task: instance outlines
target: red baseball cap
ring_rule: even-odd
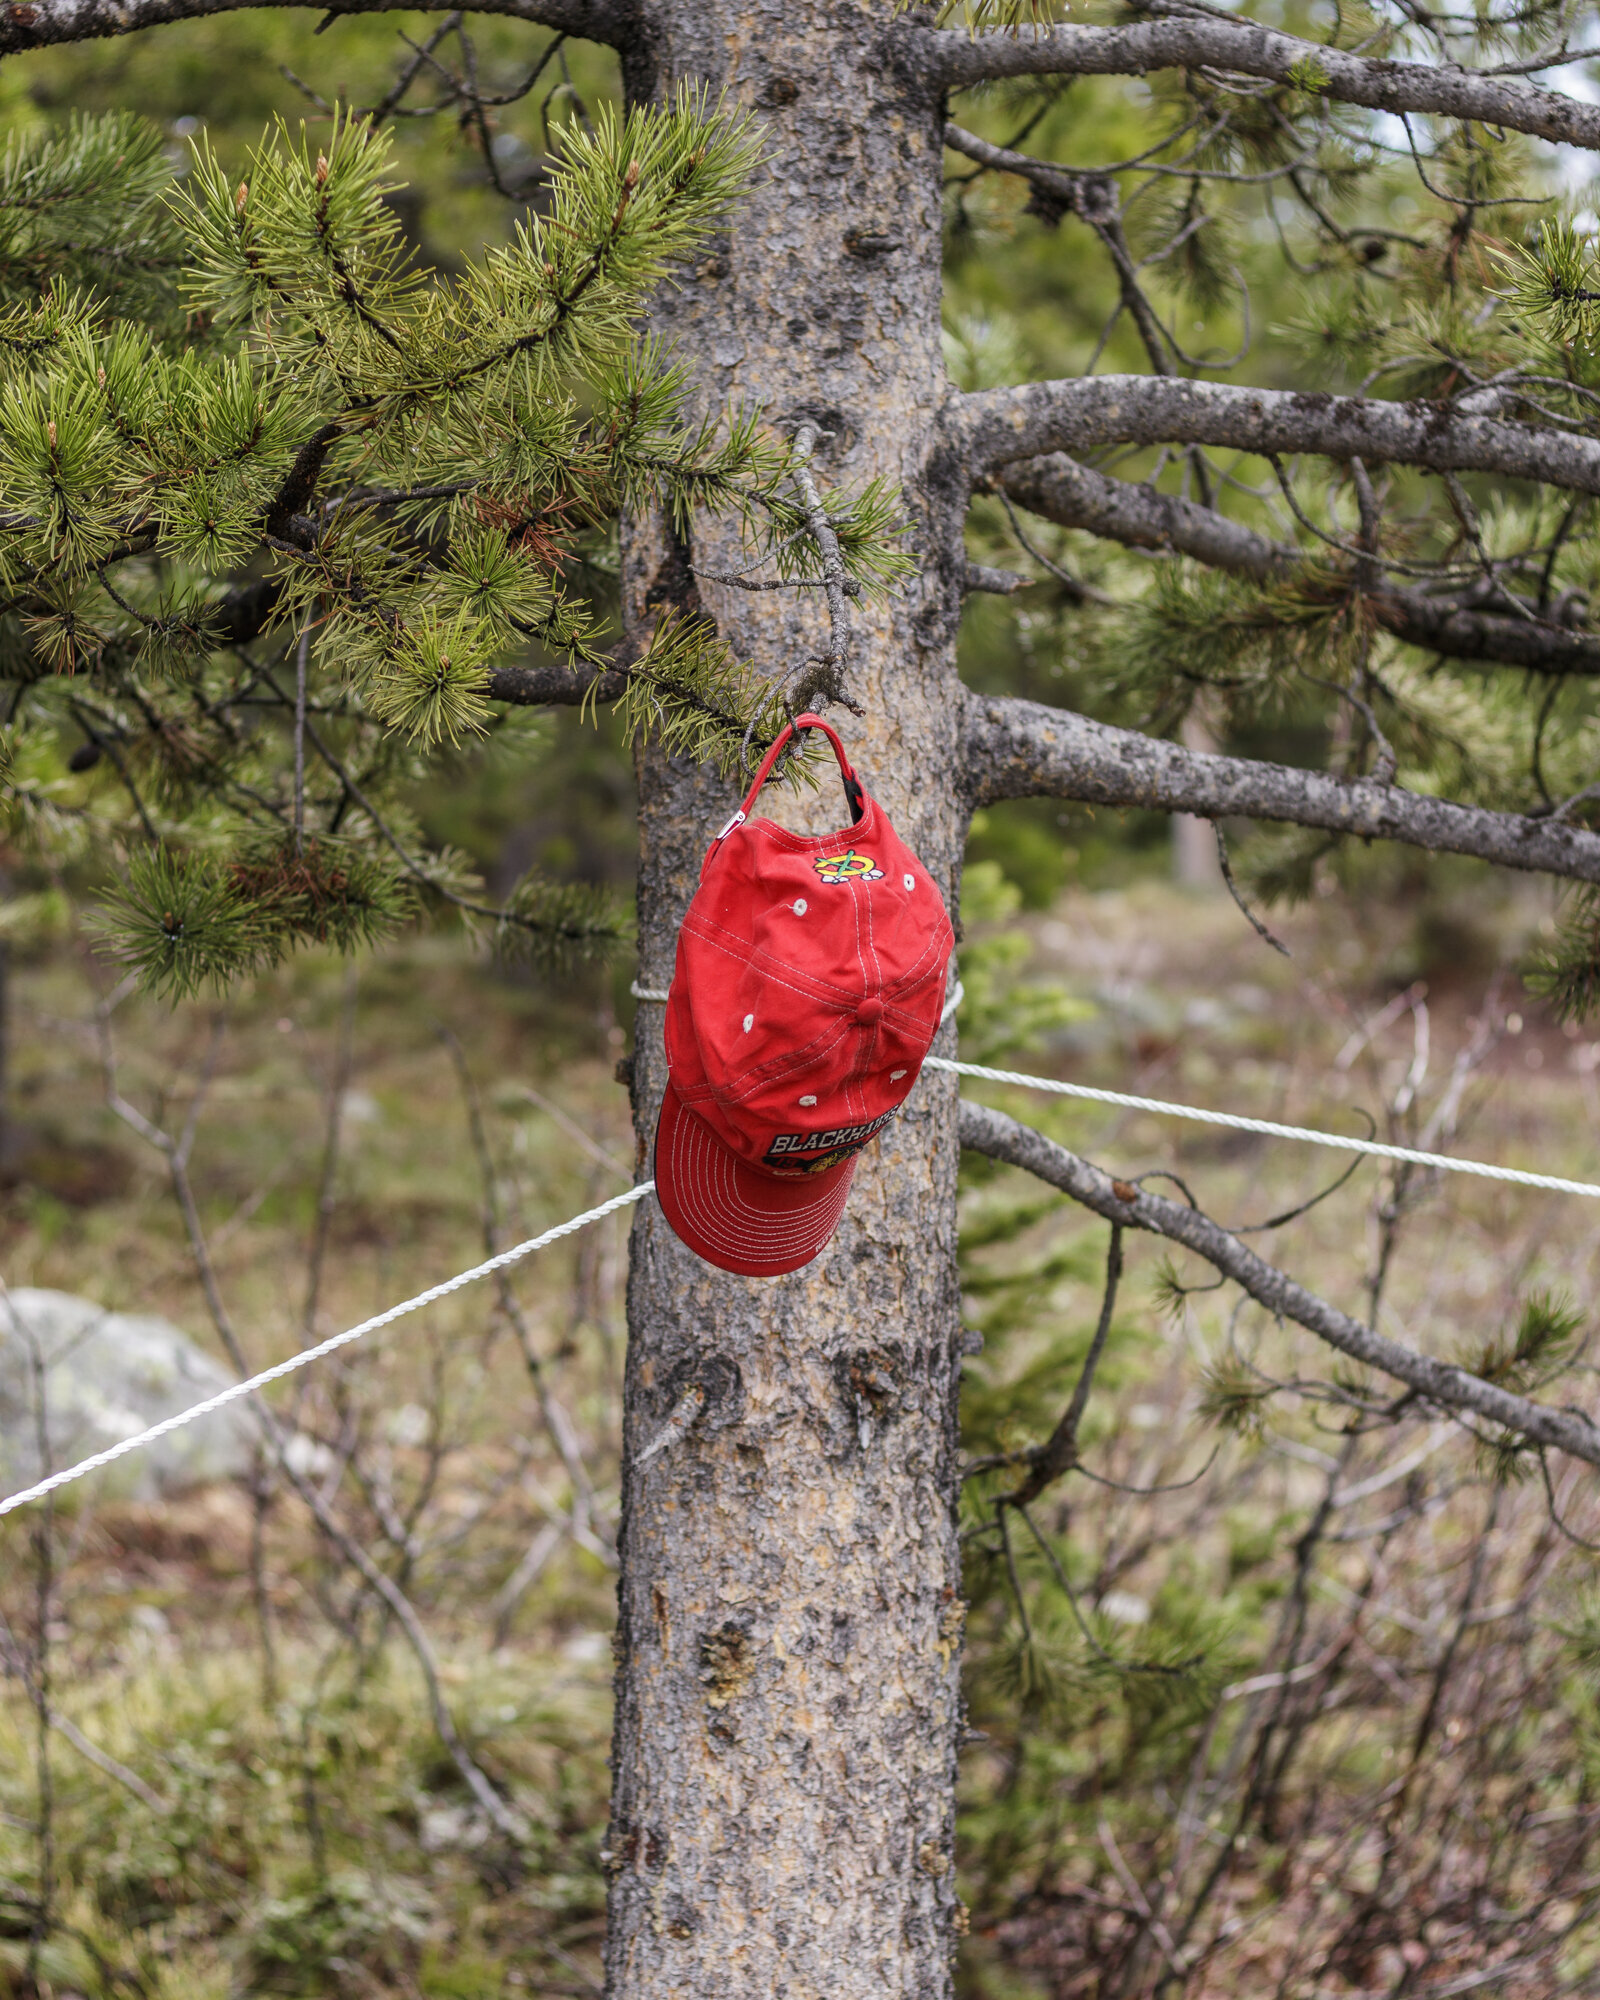
[[[777,1276],[804,1266],[826,1245],[843,1213],[860,1149],[888,1123],[910,1091],[940,1024],[953,931],[938,888],[854,774],[835,730],[808,712],[781,733],[768,752],[741,807],[713,841],[680,933],[664,1027],[669,1076],[656,1132],[655,1171],[658,1199],[675,1234],[707,1262],[745,1276]],[[809,728],[823,729],[837,757],[854,824],[843,833],[809,837],[748,814],[790,736]]]

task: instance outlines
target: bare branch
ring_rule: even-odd
[[[507,666],[490,670],[486,692],[489,699],[515,705],[581,706],[592,696],[599,702],[612,702],[623,694],[627,680],[627,667],[552,664],[538,667]]]
[[[521,1839],[526,1831],[523,1820],[500,1797],[462,1739],[443,1695],[437,1658],[419,1614],[402,1589],[338,1520],[314,1482],[294,1463],[283,1424],[257,1389],[248,1398],[266,1446],[284,1477],[306,1505],[324,1536],[383,1602],[399,1624],[421,1673],[437,1735],[486,1818],[511,1839]],[[109,1007],[103,1003],[96,1015],[108,1105],[164,1155],[208,1313],[231,1362],[242,1377],[251,1372],[222,1293],[182,1149],[169,1133],[153,1124],[123,1099],[117,1086]]]
[[[848,574],[836,533],[826,514],[810,467],[819,437],[817,425],[807,421],[798,427],[793,440],[793,475],[809,533],[821,559],[830,623],[828,654],[819,662],[816,692],[806,698],[804,705],[811,708],[822,695],[854,710],[844,678],[852,662],[855,637],[849,602],[859,594],[859,586]]]
[[[90,1763],[124,1787],[153,1813],[165,1815],[172,1811],[170,1803],[127,1766],[93,1742],[78,1726],[58,1710],[46,1704],[45,1717],[49,1727],[54,1729]],[[20,1680],[30,1701],[39,1707],[39,1694],[27,1658],[0,1614],[0,1665]]]
[[[1077,455],[1112,445],[1195,444],[1229,448],[1259,455],[1313,453],[1341,461],[1396,462],[1436,471],[1482,471],[1600,495],[1600,439],[1488,418],[1450,404],[1374,400],[1147,376],[1098,376],[1048,381],[954,396],[944,419],[951,444],[977,476],[1043,453],[1061,450]]]
[[[1211,12],[1113,27],[1059,26],[1037,33],[968,35],[955,31],[907,30],[918,38],[925,62],[947,89],[961,89],[993,79],[1032,74],[1141,75],[1168,69],[1207,69],[1291,84],[1314,95],[1396,114],[1421,113],[1482,122],[1589,149],[1600,149],[1600,108],[1506,77],[1494,77],[1453,66],[1416,64],[1356,55],[1242,20],[1231,20]]]
[[[1014,1493],[1004,1496],[1001,1505],[1013,1505],[1021,1511],[1049,1485],[1078,1464],[1078,1433],[1098,1365],[1109,1337],[1123,1265],[1122,1224],[1113,1221],[1108,1251],[1101,1309],[1092,1340],[1067,1407],[1048,1440],[1030,1458],[1030,1471]]]
[[[1214,567],[1263,581],[1287,574],[1302,560],[1300,550],[1275,542],[1214,510],[1145,485],[1112,478],[1057,452],[1006,467],[996,482],[1007,497],[1048,520],[1133,547],[1170,550]],[[1423,587],[1400,589],[1375,582],[1363,590],[1365,606],[1378,625],[1405,643],[1458,659],[1492,662],[1549,675],[1600,675],[1600,636],[1551,621],[1530,602],[1525,617],[1484,609],[1471,600],[1482,585],[1467,594],[1434,595]]]
[[[1173,373],[1173,345],[1138,281],[1138,272],[1124,233],[1116,186],[1109,174],[1059,168],[988,142],[951,122],[945,126],[945,144],[988,167],[1015,173],[1029,180],[1034,189],[1033,208],[1053,220],[1070,211],[1089,226],[1106,249],[1117,275],[1123,307],[1132,318],[1153,368],[1159,376]]]
[[[965,751],[969,801],[975,806],[1010,797],[1051,796],[1098,805],[1189,813],[1204,818],[1244,817],[1292,823],[1365,839],[1388,839],[1434,851],[1466,854],[1507,867],[1600,883],[1600,835],[1551,819],[1502,813],[1427,796],[1369,779],[1348,780],[1311,770],[1185,750],[1182,746],[1023,699],[969,695],[966,707]]]
[[[148,28],[262,5],[277,4],[277,0],[34,0],[34,4],[0,9],[0,56],[61,44],[123,35]],[[618,47],[631,43],[637,31],[637,8],[626,0],[475,0],[467,11],[508,16],[558,30],[564,34]],[[328,20],[342,15],[415,10],[397,0],[339,0],[326,11]]]
[[[1411,1350],[1364,1325],[1308,1291],[1196,1209],[1116,1182],[1095,1166],[1003,1113],[962,1099],[958,1130],[961,1146],[1024,1169],[1119,1226],[1146,1230],[1182,1244],[1228,1277],[1276,1317],[1294,1320],[1352,1359],[1390,1375],[1442,1409],[1482,1420],[1538,1445],[1561,1449],[1592,1465],[1600,1466],[1600,1430],[1575,1411],[1553,1409],[1499,1388],[1461,1368]]]
[[[969,592],[981,592],[1007,596],[1030,585],[1034,579],[1017,572],[984,565],[968,560],[964,575],[964,589]]]
[[[1131,547],[1178,551],[1210,566],[1263,580],[1299,559],[1295,547],[1274,543],[1261,534],[1210,509],[1143,484],[1113,478],[1085,466],[1062,453],[1053,453],[1006,466],[995,482],[1016,503],[1061,526],[1080,529]]]

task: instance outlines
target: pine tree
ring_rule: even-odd
[[[667,110],[642,109],[573,135],[546,210],[450,283],[418,267],[391,204],[391,144],[367,122],[338,116],[318,144],[279,128],[235,182],[203,142],[180,192],[155,129],[129,117],[75,121],[62,138],[12,144],[0,169],[0,210],[13,224],[0,249],[0,495],[12,817],[56,864],[90,845],[123,856],[99,915],[109,948],[151,991],[174,997],[217,988],[311,940],[346,952],[371,946],[436,900],[509,947],[565,956],[606,948],[626,933],[625,915],[603,899],[531,876],[491,909],[458,855],[427,851],[399,796],[433,753],[515,727],[524,710],[496,702],[496,667],[535,648],[565,672],[575,699],[594,692],[579,669],[612,666],[628,734],[729,770],[789,712],[782,695],[748,674],[703,619],[668,609],[623,666],[610,661],[581,573],[604,555],[619,509],[663,508],[686,534],[701,511],[727,515],[787,579],[817,575],[822,558],[797,509],[790,449],[749,409],[687,419],[685,374],[638,326],[648,297],[722,221],[760,155],[749,126],[685,85]],[[853,588],[869,592],[897,574],[892,513],[879,494],[829,494]]]
[[[235,188],[206,161],[182,215],[182,334],[90,287],[65,236],[26,245],[56,288],[11,308],[3,486],[13,571],[14,809],[64,838],[56,765],[32,766],[24,710],[112,765],[131,844],[114,935],[172,990],[268,958],[296,936],[372,936],[413,886],[463,898],[368,785],[519,702],[624,698],[641,727],[640,982],[663,987],[707,832],[725,816],[740,755],[797,694],[853,707],[859,762],[955,904],[970,814],[1016,797],[1267,822],[1282,830],[1240,854],[1255,894],[1296,892],[1383,840],[1596,885],[1592,498],[1600,491],[1592,254],[1534,142],[1600,150],[1600,112],[1546,81],[1582,55],[1584,15],[1565,0],[1447,15],[1386,3],[1272,26],[1188,0],[1066,10],[1019,0],[936,9],[833,0],[519,0],[519,16],[616,48],[633,113],[573,148],[557,215],[453,287],[423,284],[375,205],[382,158],[365,132],[268,148]],[[710,1273],[644,1203],[634,1230],[608,1947],[611,1994],[945,1994],[963,1917],[951,1872],[962,1612],[954,1404],[961,1348],[954,1198],[957,1147],[1024,1168],[1108,1221],[1106,1326],[1126,1229],[1183,1243],[1268,1314],[1296,1321],[1342,1355],[1345,1408],[1384,1379],[1403,1403],[1479,1424],[1497,1450],[1600,1460],[1593,1424],[1545,1388],[1561,1327],[1439,1361],[1315,1298],[1198,1210],[1105,1173],[930,1079],[857,1181],[846,1223],[816,1266],[764,1286]],[[1030,284],[1029,231],[1087,230],[1102,261],[1101,293],[1051,299],[1067,360],[1039,380],[1029,338],[939,326],[946,223],[951,257],[985,257],[1014,292]],[[957,625],[972,592],[1009,597],[1025,580],[1033,644],[1072,650],[1084,708],[968,689],[957,674]],[[215,13],[218,0],[45,1],[7,14],[0,51]],[[557,560],[616,510],[627,652],[604,657]],[[1072,1408],[983,1488],[994,1547],[1073,1454]],[[1541,976],[1576,1011],[1600,988],[1594,904],[1584,899]],[[658,1015],[644,1014],[631,1078],[639,1136],[648,1142],[665,1070]],[[1259,327],[1250,288],[1282,264],[1300,276],[1294,324]],[[1220,1366],[1204,1391],[1212,1415],[1247,1430],[1259,1384]],[[1233,754],[1198,755],[1172,736],[1201,699]],[[704,243],[676,290],[652,290],[681,198],[680,251]],[[1247,753],[1285,719],[1317,750],[1299,765]],[[1192,1940],[1179,1922],[1151,1977],[1178,1981]],[[283,754],[305,680],[304,778]],[[717,125],[684,88],[725,90],[735,122]],[[916,569],[897,575],[894,528],[903,504]],[[698,1415],[651,1452],[691,1388]],[[665,349],[627,344],[645,307]],[[559,663],[510,664],[529,637]],[[1151,79],[1134,113],[1115,91]],[[1049,1657],[1017,1663],[1043,1689]]]

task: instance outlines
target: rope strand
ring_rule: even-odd
[[[1229,1128],[1519,1185],[1600,1199],[1600,1185],[1527,1171],[1229,1113],[1086,1086],[1014,1071],[993,1068],[929,1055],[922,1067],[1170,1117]],[[643,1002],[665,1003],[669,995],[664,990],[643,988],[635,981],[632,996]],[[945,1004],[940,1025],[959,1007],[965,994],[958,980]]]
[[[438,1284],[199,1403],[1,1500],[1,1518],[419,1309],[509,1266],[557,1241],[643,1199],[656,1186],[652,1179]],[[929,1055],[923,1068],[1125,1108],[1549,1191],[1600,1199],[1600,1185],[1280,1123]],[[635,999],[662,1004],[668,997],[666,992],[633,984]],[[959,980],[947,1000],[941,1021],[953,1014],[964,996]]]
[[[1080,1085],[1033,1075],[929,1056],[924,1067],[1125,1108],[1282,1138],[1546,1190],[1600,1198],[1600,1185],[1402,1147],[1375,1141]]]
[[[655,1185],[648,1181],[450,1278],[247,1379],[234,1383],[211,1397],[54,1474],[31,1487],[0,1500],[0,1516],[6,1515],[261,1388],[415,1311],[511,1265],[558,1240],[642,1199]]]

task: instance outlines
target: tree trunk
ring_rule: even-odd
[[[712,1270],[676,1241],[653,1201],[641,1208],[632,1242],[608,1964],[613,2000],[944,1995],[959,1910],[952,1874],[961,1597],[954,1515],[959,1319],[956,1273],[954,1090],[931,1075],[860,1164],[846,1219],[822,1256],[785,1280],[747,1280]],[[866,715],[840,719],[853,760],[954,906],[965,830],[954,648],[965,493],[933,458],[933,422],[946,390],[939,347],[941,116],[937,97],[882,58],[890,16],[834,0],[664,0],[627,68],[633,97],[661,97],[683,79],[705,80],[765,120],[769,151],[730,238],[663,300],[657,324],[676,343],[709,407],[729,397],[759,401],[779,428],[819,424],[818,477],[839,484],[883,475],[904,489],[924,572],[887,606],[859,610],[850,688]],[[828,645],[821,593],[747,594],[694,579],[690,566],[732,568],[732,535],[690,552],[656,519],[626,524],[625,604],[636,625],[665,605],[700,606],[764,673],[789,673]],[[702,857],[734,794],[705,770],[649,753],[641,759],[640,982],[663,989]],[[633,1090],[641,1149],[650,1145],[663,1081],[662,1008],[641,1006]],[[820,831],[847,819],[836,784],[779,809]],[[707,1399],[688,1435],[638,1462],[693,1384]]]
[[[1213,823],[1189,814],[1173,814],[1171,823],[1174,879],[1182,887],[1204,890],[1220,889],[1223,883]],[[1198,704],[1186,713],[1180,726],[1180,739],[1186,749],[1208,755],[1218,754],[1220,746]]]

